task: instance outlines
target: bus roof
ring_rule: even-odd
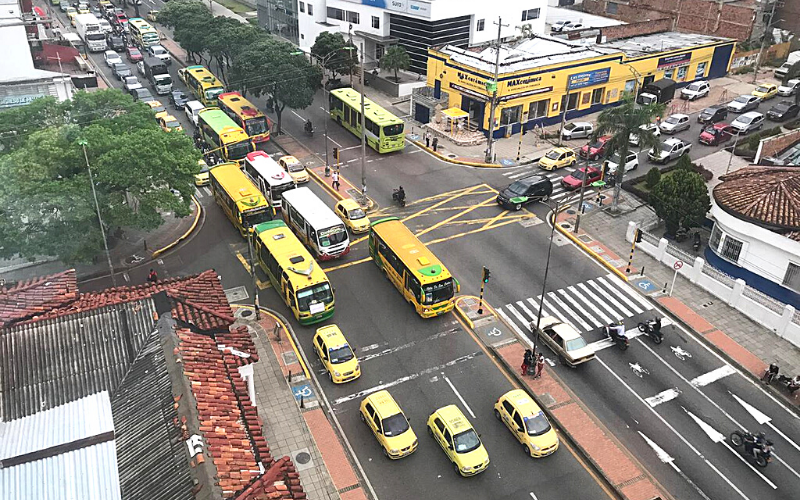
[[[202,84],[209,87],[222,87],[223,85],[205,66],[196,65],[194,66],[190,66],[186,68],[186,72]]]
[[[265,198],[258,189],[242,171],[237,163],[224,163],[211,168],[209,172],[237,205],[242,212],[256,208],[269,206]]]
[[[313,227],[317,229],[321,229],[343,224],[341,220],[334,213],[331,209],[307,187],[299,187],[282,193],[282,198],[301,214],[306,221]]]
[[[403,121],[384,109],[374,102],[367,98],[364,99],[365,117],[369,118],[375,123],[380,126],[405,123]],[[343,102],[348,103],[357,110],[360,110],[361,94],[352,88],[341,88],[330,91],[330,94],[334,95],[341,99]]]
[[[373,222],[371,228],[391,249],[417,278],[421,284],[426,284],[438,282],[452,276],[437,257],[396,217],[390,217]]]
[[[237,141],[247,138],[247,136],[243,129],[236,124],[233,120],[220,109],[215,107],[202,109],[198,113],[198,119],[206,123],[218,135],[227,142],[228,140]]]
[[[269,157],[269,155],[263,151],[254,151],[247,155],[246,160],[259,175],[264,178],[267,183],[271,186],[288,184],[294,182],[292,178],[276,161]]]
[[[282,220],[274,220],[256,225],[254,231],[258,238],[269,250],[279,265],[290,277],[296,290],[324,282],[328,282],[328,278],[322,268],[315,261],[306,248]]]
[[[227,92],[219,95],[218,100],[232,110],[232,111],[246,119],[264,116],[264,114],[254,105],[249,101],[243,97],[237,92]]]

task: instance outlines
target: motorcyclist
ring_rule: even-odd
[[[620,338],[625,338],[625,330],[624,325],[620,322],[616,323],[612,323],[608,325],[607,329],[607,333],[609,337],[613,340]]]
[[[398,201],[399,202],[403,202],[405,199],[405,192],[402,186],[399,186],[399,187],[395,194]]]
[[[763,452],[768,443],[766,436],[764,432],[759,432],[750,439],[745,439],[745,449],[746,453],[751,454],[755,458],[759,452]]]
[[[790,393],[791,394],[792,394],[799,389],[800,389],[800,375],[797,375],[787,383],[787,387]]]
[[[772,362],[762,378],[762,380],[768,385],[778,376],[779,372],[779,368],[777,364]]]
[[[310,119],[305,122],[304,129],[305,127],[305,132],[310,133],[314,132],[313,131],[313,125]]]

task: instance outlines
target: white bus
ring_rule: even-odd
[[[278,163],[271,159],[267,153],[259,150],[249,153],[246,157],[243,169],[269,201],[272,207],[280,210],[281,204],[282,193],[296,187],[294,180]]]
[[[283,193],[282,200],[282,216],[287,224],[295,233],[314,253],[321,260],[329,260],[346,255],[350,251],[348,234],[345,226],[332,210],[307,187],[300,187]]]

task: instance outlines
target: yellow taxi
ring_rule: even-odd
[[[77,16],[78,12],[76,8],[74,7],[67,7],[66,11],[65,12],[69,19],[73,27],[75,26],[75,17]]]
[[[553,170],[574,165],[577,161],[577,157],[574,151],[571,148],[558,147],[550,149],[539,161],[537,165],[546,170]]]
[[[524,450],[528,456],[538,458],[544,457],[553,453],[558,449],[559,441],[555,431],[540,408],[524,390],[516,389],[508,392],[501,396],[494,405],[494,411],[495,417],[503,422],[515,437],[522,445]]]
[[[756,89],[752,91],[752,95],[761,98],[762,101],[770,99],[776,96],[778,91],[778,86],[774,84],[759,84]]]
[[[331,381],[336,384],[342,384],[359,378],[361,374],[359,362],[338,326],[334,325],[328,325],[317,329],[313,342],[314,349],[327,372]]]
[[[153,100],[151,101],[147,101],[146,103],[151,109],[155,113],[156,119],[160,116],[168,114],[165,108],[161,102],[157,100]]]
[[[477,433],[458,407],[454,405],[450,405],[441,408],[432,413],[427,422],[428,433],[439,443],[447,457],[452,463],[457,474],[464,477],[478,474],[486,469],[490,461],[488,454]]]
[[[91,11],[89,5],[85,3],[80,3],[77,8],[78,14],[87,14],[91,13]]]
[[[418,440],[406,417],[394,399],[387,390],[382,390],[366,397],[360,404],[360,418],[372,431],[382,448],[385,456],[391,459],[400,459],[413,453],[417,448]]]
[[[197,161],[200,168],[200,172],[194,175],[194,182],[196,186],[203,186],[209,184],[210,180],[209,175],[209,171],[210,169],[205,160],[202,159]]]
[[[174,116],[167,114],[158,117],[158,122],[162,129],[166,132],[172,132],[174,131],[179,132],[183,130],[182,127],[178,121]]]
[[[160,11],[156,10],[150,10],[147,15],[146,18],[149,22],[150,21],[154,23],[157,21],[157,17]]]
[[[354,199],[348,198],[342,200],[337,203],[334,209],[336,214],[354,234],[358,234],[368,232],[370,227],[370,222],[361,206]]]
[[[294,156],[287,155],[280,158],[278,160],[279,165],[287,171],[294,181],[297,184],[309,182],[309,175],[304,165]]]

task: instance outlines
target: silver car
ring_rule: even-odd
[[[752,112],[744,113],[731,122],[730,126],[741,134],[745,134],[760,129],[763,125],[765,117],[762,113],[756,112]]]
[[[727,105],[728,110],[737,113],[742,113],[756,109],[759,105],[761,101],[759,97],[751,95],[741,95],[736,98]]]
[[[566,140],[584,138],[591,136],[594,131],[593,125],[588,122],[570,122],[565,125],[562,131],[562,138]]]
[[[674,114],[671,115],[661,122],[659,126],[662,132],[668,134],[673,134],[690,128],[690,116],[683,114]]]

